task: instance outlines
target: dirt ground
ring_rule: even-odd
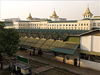
[[[47,70],[47,71],[42,72],[36,75],[80,75],[75,73],[74,73],[62,68],[56,67],[55,68]]]

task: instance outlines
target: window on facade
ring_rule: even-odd
[[[69,26],[71,26],[70,23]]]
[[[77,24],[74,25],[77,26]]]
[[[88,24],[87,25],[88,27]]]
[[[88,16],[89,18],[89,15]]]
[[[61,24],[60,25],[61,27]]]
[[[67,24],[66,25],[67,27]]]
[[[98,23],[98,26],[100,26],[100,23]]]
[[[76,26],[75,29],[76,31]]]
[[[74,26],[73,23],[72,26]]]
[[[86,25],[85,23],[84,26]]]
[[[65,26],[65,24],[62,25]]]
[[[83,24],[80,25],[83,26]]]
[[[96,26],[95,22],[94,24],[93,22],[93,26]]]

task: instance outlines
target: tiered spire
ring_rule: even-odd
[[[55,11],[55,7],[52,15],[53,16],[57,16],[56,12]]]
[[[84,14],[81,14],[85,17],[83,18],[90,18],[94,15],[90,12],[89,7],[89,5],[87,5],[87,8]]]
[[[52,16],[49,17],[51,18],[58,18],[58,17],[55,11],[55,7],[52,15]]]
[[[29,15],[27,19],[32,19],[31,13],[29,13]]]

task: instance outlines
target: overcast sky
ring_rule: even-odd
[[[30,11],[32,16],[32,17],[43,18],[49,18],[49,16],[51,16],[54,10],[54,7],[57,14],[60,18],[67,18],[69,20],[76,20],[74,19],[78,20],[83,18],[82,13],[83,15],[86,10],[88,3],[89,5],[90,10],[93,14],[93,16],[100,16],[100,0],[90,0],[86,1],[86,0],[85,1],[81,0],[65,0],[61,1],[61,0],[50,1],[50,0],[48,1],[44,0],[46,1],[38,0],[39,1],[31,0],[27,1],[29,0],[24,1],[22,0],[21,1],[17,0],[13,1],[14,0],[1,0],[0,3],[1,7],[0,5],[0,20],[8,18],[17,18],[19,16],[20,19],[25,20],[28,16]]]

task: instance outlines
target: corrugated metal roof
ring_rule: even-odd
[[[30,69],[30,66],[22,63],[15,63],[14,65],[23,69],[26,70],[26,69]]]
[[[25,42],[27,38],[25,37],[21,37],[20,39],[20,43],[21,45]]]
[[[46,39],[40,39],[36,44],[31,47],[33,47],[40,48],[41,46],[42,45],[43,45],[45,41],[46,43]]]
[[[51,51],[60,53],[64,54],[73,55],[78,47],[79,45],[78,43],[72,50],[70,49],[58,48],[56,47]]]
[[[22,45],[26,45],[31,47],[40,39],[29,38],[23,42]]]
[[[49,31],[52,35],[54,32],[57,34],[60,32],[62,34],[67,33],[69,35],[76,35],[81,34],[92,30],[73,30],[61,29],[16,29],[17,31],[22,32],[27,32],[25,31],[30,32],[28,31],[32,32],[37,33],[35,32],[41,33],[39,32],[45,33],[45,31],[48,35]]]
[[[71,55],[75,52],[79,45],[79,44],[74,43],[70,43],[61,41],[57,41],[42,39],[35,39],[31,37],[32,38],[28,38],[22,37],[24,38],[20,38],[21,44],[24,45],[32,47],[39,48],[47,50],[49,50],[61,53],[66,54],[70,54]]]

